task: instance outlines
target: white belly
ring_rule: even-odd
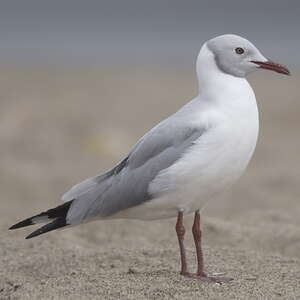
[[[235,182],[241,175],[247,166],[255,149],[258,133],[258,114],[255,96],[252,89],[246,79],[217,73],[213,82],[207,81],[205,77],[201,78],[203,85],[199,95],[192,101],[178,112],[180,117],[190,122],[190,126],[206,129],[202,135],[182,156],[178,161],[168,168],[161,171],[149,185],[148,191],[154,198],[140,205],[117,213],[114,217],[146,219],[156,219],[176,216],[179,210],[185,213],[190,213],[202,208],[204,203]]]
[[[257,113],[239,122],[228,119],[209,129],[195,143],[174,165],[160,172],[158,176],[153,180],[149,187],[149,191],[155,198],[143,204],[118,213],[115,217],[127,218],[150,219],[158,219],[176,216],[179,210],[187,214],[203,207],[204,203],[226,188],[230,187],[241,175],[244,171],[248,164],[254,151],[257,139],[258,131],[258,120]]]

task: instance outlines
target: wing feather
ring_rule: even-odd
[[[160,171],[169,167],[177,161],[182,155],[204,132],[204,128],[200,128],[183,123],[180,119],[170,117],[156,126],[145,135],[134,147],[127,157],[123,160],[114,168],[105,173],[86,180],[74,187],[62,197],[66,201],[74,200],[68,213],[67,219],[69,224],[76,224],[88,219],[99,217],[108,217],[120,211],[143,203],[152,199],[148,192],[148,188],[150,183]]]

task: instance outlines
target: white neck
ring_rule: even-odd
[[[224,95],[230,95],[230,99],[235,98],[234,96],[240,96],[241,93],[246,94],[250,94],[254,96],[253,91],[251,87],[246,79],[242,77],[238,77],[225,73],[219,69],[215,61],[214,55],[208,48],[205,43],[199,53],[196,66],[197,70],[199,89],[199,97],[201,94],[201,98],[209,100],[217,100],[221,95],[224,102]]]

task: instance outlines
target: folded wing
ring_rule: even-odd
[[[177,161],[182,155],[204,132],[204,128],[198,128],[185,123],[181,119],[170,117],[156,126],[145,135],[135,146],[126,158],[117,165],[116,167],[105,173],[90,179],[84,181],[73,188],[63,196],[63,200],[68,201],[73,200],[67,215],[67,222],[70,224],[77,224],[89,219],[96,218],[107,217],[121,211],[143,203],[146,201],[151,201],[152,197],[148,192],[149,185],[159,172],[169,167]]]

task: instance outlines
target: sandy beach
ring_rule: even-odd
[[[300,299],[300,165],[299,152],[300,148],[299,129],[300,125],[299,74],[294,69],[292,78],[266,72],[251,75],[250,79],[259,103],[261,122],[260,136],[256,152],[247,172],[235,186],[207,205],[202,213],[206,269],[209,274],[220,274],[234,278],[232,282],[225,284],[210,284],[184,278],[179,275],[179,258],[174,219],[145,222],[129,220],[104,221],[91,223],[61,231],[52,232],[31,240],[24,239],[35,227],[8,232],[8,227],[20,220],[60,204],[60,196],[75,183],[106,170],[120,160],[140,137],[155,124],[172,113],[196,95],[197,84],[192,66],[173,65],[157,66],[86,66],[42,65],[17,67],[2,65],[0,73],[0,152],[1,156],[0,181],[1,194],[0,227],[0,299]],[[192,217],[186,219],[187,237],[186,244],[190,267],[195,269],[195,255],[191,232]]]

